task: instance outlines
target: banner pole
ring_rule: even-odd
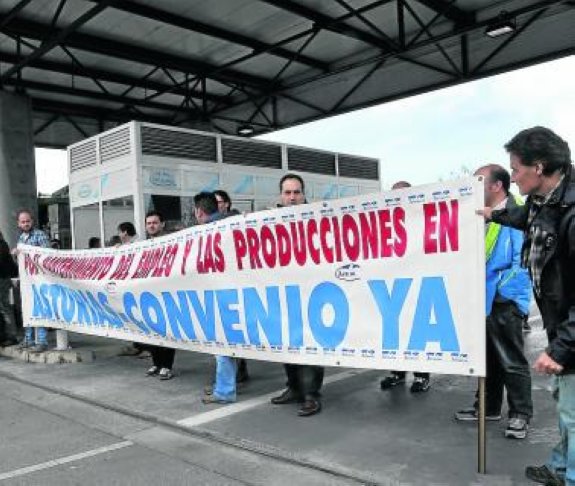
[[[479,387],[478,400],[479,404],[478,413],[478,472],[481,474],[486,474],[486,438],[485,415],[485,377],[479,377],[478,382]]]

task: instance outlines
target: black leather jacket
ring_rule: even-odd
[[[0,239],[0,278],[3,279],[16,278],[18,275],[18,269],[16,264],[10,252],[9,246],[5,240]]]
[[[531,224],[536,225],[549,233],[545,241],[543,266],[540,283],[540,295],[535,297],[540,310],[550,343],[546,351],[549,356],[564,367],[564,373],[575,373],[575,172],[572,168],[567,173],[555,194],[541,209]],[[493,211],[492,218],[495,222],[527,231],[527,216],[532,202],[530,196],[524,205],[512,210]]]

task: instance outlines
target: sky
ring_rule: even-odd
[[[378,158],[381,162],[383,188],[387,189],[397,180],[408,180],[414,185],[454,178],[466,169],[471,171],[487,163],[498,163],[508,168],[508,156],[503,148],[504,144],[522,129],[541,124],[555,131],[570,144],[571,152],[575,153],[575,56],[569,57],[500,75],[338,116],[265,135],[261,139]],[[36,166],[39,192],[50,193],[67,184],[66,152],[57,150],[36,149]]]

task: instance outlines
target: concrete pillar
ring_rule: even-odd
[[[17,231],[15,215],[17,210],[24,207],[31,209],[37,216],[37,193],[34,151],[32,112],[30,99],[24,95],[0,91],[0,228],[11,248],[16,244]]]

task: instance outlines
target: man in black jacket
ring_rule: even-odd
[[[320,390],[323,384],[324,372],[324,368],[320,366],[289,364],[284,364],[284,368],[287,376],[287,389],[281,394],[271,399],[272,403],[278,405],[296,402],[302,403],[298,411],[298,416],[303,417],[311,416],[320,412],[322,407],[320,399]],[[281,202],[281,206],[288,206],[306,204],[305,193],[305,185],[303,179],[299,175],[287,173],[281,179],[279,185]]]
[[[519,132],[505,147],[510,155],[512,181],[516,183],[522,195],[528,195],[525,206],[497,211],[485,207],[482,214],[498,223],[523,230],[525,238],[522,253],[522,264],[529,269],[533,285],[534,295],[540,310],[549,341],[548,347],[537,359],[533,367],[536,371],[557,376],[558,406],[560,440],[545,465],[526,467],[526,476],[534,481],[549,485],[575,485],[575,176],[568,144],[551,130],[541,127],[536,127]]]
[[[10,290],[12,286],[11,278],[18,277],[18,271],[17,266],[11,254],[10,249],[1,232],[0,233],[0,346],[9,346],[17,343],[17,333],[14,315],[9,302]]]

